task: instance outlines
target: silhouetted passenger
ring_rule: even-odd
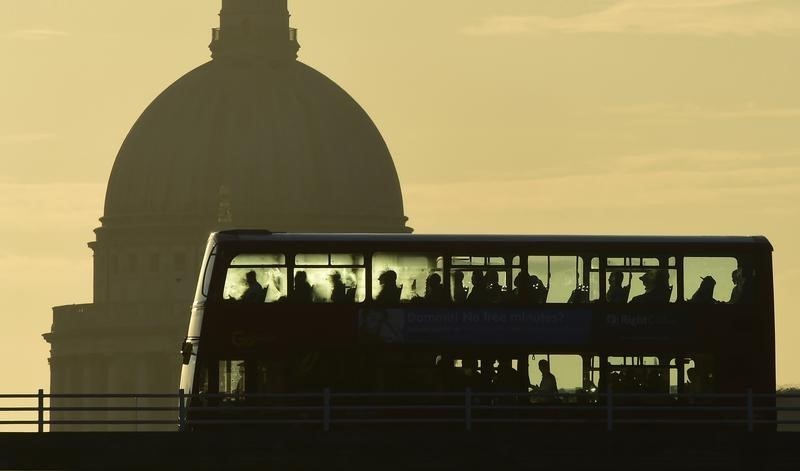
[[[736,303],[741,295],[739,286],[740,284],[740,271],[738,267],[737,269],[733,270],[731,274],[731,280],[734,286],[733,286],[730,297],[728,303]]]
[[[495,359],[491,358],[481,358],[480,363],[480,371],[483,381],[489,390],[495,375]]]
[[[550,366],[548,360],[543,359],[538,362],[538,366],[542,376],[539,386],[534,388],[534,393],[536,394],[537,402],[549,402],[556,401],[558,396],[558,389],[556,377],[550,372]]]
[[[304,271],[299,271],[295,273],[293,292],[289,295],[289,300],[296,303],[311,303],[313,299],[313,288],[307,280],[307,273]]]
[[[472,289],[466,301],[471,304],[482,304],[488,302],[488,295],[486,281],[484,274],[481,270],[474,270],[471,277]]]
[[[531,299],[534,304],[546,304],[549,292],[549,286],[545,286],[545,285],[537,275],[531,275],[530,280],[530,291]]]
[[[639,383],[638,376],[634,368],[630,366],[625,367],[620,371],[618,383],[619,387],[618,391],[625,393],[635,393],[639,392]]]
[[[653,368],[642,371],[645,373],[644,392],[651,393],[665,394],[669,392],[669,383],[666,379],[666,377],[661,369]]]
[[[518,357],[517,360],[517,369],[520,382],[520,391],[528,391],[531,385],[530,381],[529,366],[529,355],[525,354]]]
[[[649,269],[640,277],[646,292],[635,297],[630,301],[631,303],[654,304],[664,304],[669,302],[671,294],[672,288],[669,284],[669,274],[667,270],[659,269]]]
[[[499,275],[496,269],[488,269],[484,278],[485,280],[487,301],[490,303],[501,303],[503,296],[503,288],[499,281]]]
[[[493,380],[494,392],[501,393],[514,393],[527,392],[527,387],[521,390],[521,381],[517,370],[512,369],[511,360],[499,360],[497,370]],[[503,404],[512,405],[517,401],[518,397],[504,396],[495,398],[495,404]]]
[[[337,271],[332,273],[330,276],[331,286],[332,284],[331,299],[331,303],[350,303],[354,302],[355,289],[347,287],[342,280],[341,274]]]
[[[630,273],[629,275],[628,286],[623,286],[623,282],[624,276],[622,272],[615,271],[610,273],[608,279],[609,287],[606,296],[606,300],[608,303],[619,304],[624,304],[628,302],[630,293],[631,286]]]
[[[395,304],[399,303],[402,289],[401,287],[397,286],[397,273],[392,270],[387,270],[380,274],[378,279],[380,286],[380,291],[375,300],[380,304]]]
[[[567,303],[572,304],[578,304],[589,303],[589,297],[590,299],[589,290],[589,286],[585,285],[580,285],[572,291]]]
[[[615,392],[621,392],[623,388],[622,376],[619,371],[615,371],[611,370],[609,366],[607,383],[602,376],[599,382],[598,387],[602,393],[607,393],[609,387]]]
[[[467,301],[468,289],[464,285],[463,281],[464,279],[464,275],[462,271],[455,271],[452,276],[453,280],[453,298],[454,302],[458,304],[462,304]]]
[[[515,304],[520,304],[522,305],[531,303],[531,282],[529,273],[526,271],[522,271],[516,275],[513,282],[514,287],[512,291],[512,302]]]
[[[239,301],[247,303],[264,303],[269,287],[265,288],[257,281],[256,271],[250,271],[246,273],[245,280],[248,286]]]
[[[752,300],[752,288],[748,279],[747,275],[749,271],[747,268],[741,266],[732,272],[732,280],[734,284],[729,302],[730,303],[750,303]]]
[[[607,394],[609,387],[614,388],[616,378],[612,376],[614,373],[612,365],[606,360],[605,366],[601,369],[597,384],[597,391],[601,394]]]
[[[714,291],[716,283],[715,279],[708,275],[707,277],[703,277],[700,285],[689,301],[690,303],[705,304],[714,304],[718,302],[714,298]]]
[[[433,304],[444,304],[449,303],[449,298],[442,283],[441,276],[436,273],[432,273],[426,280],[426,284],[424,300],[428,303]]]

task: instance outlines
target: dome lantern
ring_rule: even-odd
[[[220,16],[220,27],[212,30],[212,41],[210,47],[213,59],[232,59],[238,61],[262,63],[277,65],[295,60],[300,46],[297,40],[297,30],[290,27],[287,0],[223,0]]]

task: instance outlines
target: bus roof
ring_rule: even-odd
[[[295,233],[273,232],[265,230],[225,230],[210,235],[215,241],[268,242],[355,242],[400,243],[509,243],[572,244],[600,244],[623,245],[627,244],[684,245],[749,245],[774,250],[771,244],[765,236],[659,236],[583,235],[496,235],[454,234],[350,233]]]

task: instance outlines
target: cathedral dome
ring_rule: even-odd
[[[103,227],[194,222],[204,226],[263,228],[282,231],[360,231],[390,232],[406,230],[399,179],[386,144],[372,120],[353,98],[327,77],[296,59],[296,31],[291,29],[279,55],[263,41],[246,41],[236,36],[237,28],[214,30],[214,60],[188,73],[164,91],[142,114],[123,143],[114,165],[107,190]],[[253,50],[272,52],[274,57],[252,57]]]

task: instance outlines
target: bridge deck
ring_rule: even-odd
[[[346,432],[218,433],[0,433],[0,469],[35,469],[138,470],[171,469],[201,470],[334,469],[372,468],[377,469],[511,469],[515,468],[617,470],[704,469],[800,469],[800,433],[742,433],[686,432],[668,433],[626,432],[532,432],[528,431],[432,432],[418,428],[405,431]]]

